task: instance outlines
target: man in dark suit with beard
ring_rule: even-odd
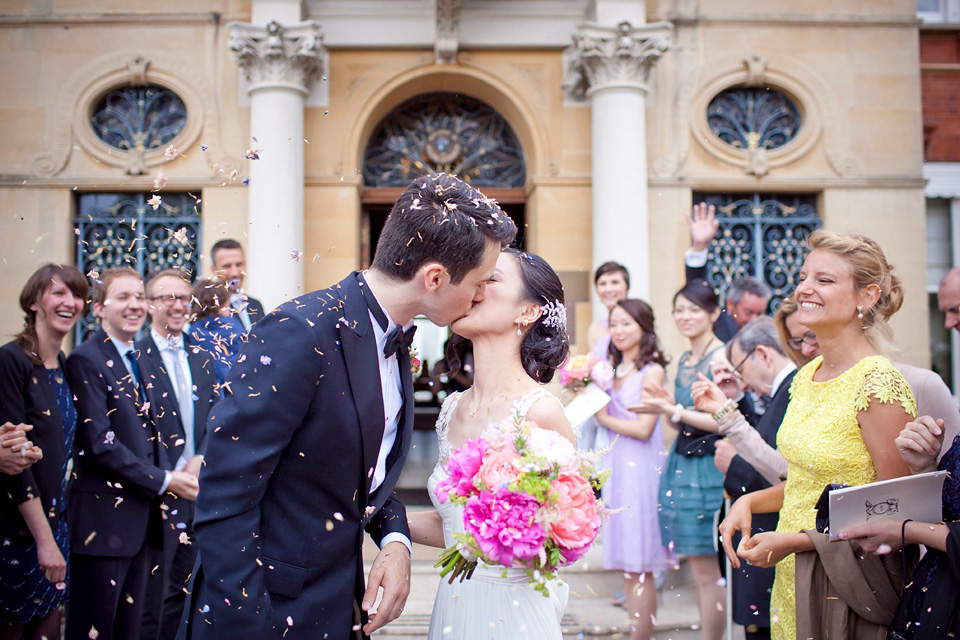
[[[192,290],[188,277],[181,269],[165,269],[152,275],[145,285],[152,328],[136,345],[145,382],[153,397],[162,446],[175,470],[199,476],[206,440],[206,422],[213,403],[218,397],[213,362],[207,352],[191,347],[189,337],[184,331],[191,305]],[[171,640],[177,633],[185,601],[185,591],[197,556],[193,529],[194,501],[166,493],[164,497],[164,543],[162,552],[156,551],[148,583],[141,640]]]
[[[512,241],[517,229],[496,203],[454,177],[443,174],[416,179],[399,198],[382,230],[371,269],[349,275],[336,285],[287,302],[257,323],[227,379],[228,395],[212,410],[195,525],[200,554],[179,638],[299,639],[364,637],[399,616],[409,591],[410,545],[405,509],[392,493],[410,444],[413,418],[412,383],[408,350],[413,317],[422,314],[441,327],[464,315],[483,295],[502,247]],[[361,545],[365,529],[380,546],[365,588],[362,568]],[[371,609],[381,586],[383,595],[375,614]]]

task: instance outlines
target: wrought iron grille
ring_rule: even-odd
[[[816,195],[758,194],[694,194],[694,202],[705,202],[716,206],[719,229],[709,249],[707,267],[707,279],[720,293],[724,301],[731,283],[738,277],[748,275],[758,277],[770,287],[772,294],[769,311],[776,310],[782,299],[795,289],[797,275],[806,256],[805,239],[822,224],[816,214]]]
[[[519,140],[506,120],[489,106],[475,99],[453,93],[439,92],[417,96],[398,106],[379,123],[371,136],[364,156],[363,173],[365,185],[369,187],[407,186],[417,176],[438,172],[446,172],[460,177],[474,186],[523,187],[525,179],[525,165]]]
[[[707,110],[708,125],[719,138],[728,144],[741,149],[774,149],[784,146],[795,137],[802,124],[802,117],[795,103],[784,92],[768,87],[733,87],[720,92],[710,103]]]
[[[161,196],[161,204],[156,210],[147,202],[152,193],[90,193],[77,195],[77,216],[74,221],[77,240],[76,251],[76,265],[83,273],[102,272],[111,267],[129,266],[145,276],[155,271],[167,268],[182,268],[192,275],[199,273],[201,237],[201,207],[199,198],[188,193],[166,193]],[[96,328],[96,321],[90,310],[77,324],[75,337],[77,344]]]
[[[112,90],[104,95],[96,104],[91,115],[91,126],[98,137],[112,147],[123,150],[138,149],[143,150],[156,148],[166,144],[178,135],[186,126],[187,112],[183,100],[172,91],[156,84],[144,87],[128,86]]]

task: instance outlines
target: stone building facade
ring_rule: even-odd
[[[394,153],[402,169],[474,167],[465,153],[473,140],[482,152],[471,177],[524,223],[524,247],[545,256],[565,280],[577,342],[601,309],[592,300],[592,270],[606,259],[630,266],[634,295],[651,300],[667,350],[675,356],[682,347],[669,313],[673,293],[683,284],[682,253],[688,244],[684,215],[700,198],[715,201],[730,218],[716,250],[713,276],[720,287],[736,274],[754,270],[787,291],[797,266],[796,238],[815,226],[866,233],[881,243],[906,284],[906,302],[893,323],[906,362],[929,364],[923,134],[917,3],[909,0],[810,0],[806,2],[726,0],[225,0],[130,3],[122,0],[9,0],[0,11],[0,113],[6,153],[0,158],[1,329],[11,335],[21,323],[15,300],[25,278],[44,260],[94,265],[127,253],[143,268],[186,260],[208,274],[208,249],[218,238],[235,237],[247,246],[250,293],[271,304],[335,281],[368,261],[381,219],[400,187],[380,183]],[[105,141],[111,92],[129,89],[126,100],[143,105],[147,91],[168,91],[175,132],[170,139],[128,136],[127,142]],[[423,118],[400,118],[404,104],[428,99],[415,113],[443,113],[443,100],[459,100],[461,113],[432,133]],[[504,148],[515,140],[515,151],[494,158],[482,135]],[[765,122],[753,110],[770,96],[777,100]],[[163,203],[155,210],[147,201],[157,194]],[[158,171],[167,183],[155,192]]]

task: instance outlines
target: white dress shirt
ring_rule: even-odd
[[[184,445],[182,453],[175,465],[175,470],[182,470],[196,453],[194,428],[195,416],[193,397],[193,381],[186,351],[183,344],[182,336],[175,336],[173,340],[169,340],[151,328],[151,335],[158,348],[166,370],[178,405],[178,412],[184,431]],[[182,383],[178,382],[177,370],[180,374]]]
[[[134,350],[133,345],[121,341],[108,333],[110,339],[116,348],[126,369],[130,375],[133,382],[136,383],[136,377],[127,358],[127,353]],[[166,491],[171,479],[170,471],[164,471],[165,477],[160,489],[157,495],[161,495]],[[154,464],[159,467],[159,460],[155,460]],[[142,368],[141,373],[142,376]]]
[[[249,332],[252,326],[251,320],[247,310],[248,303],[247,296],[242,293],[231,293],[229,302],[230,306],[235,312],[236,317],[238,317],[246,332]]]
[[[385,312],[389,326],[384,330],[374,316],[368,309],[369,318],[373,328],[378,359],[380,380],[384,412],[384,430],[376,465],[373,471],[370,491],[372,492],[383,483],[387,472],[387,459],[394,446],[398,433],[400,413],[403,407],[403,394],[399,361],[396,354],[386,357],[383,352],[386,338],[396,325],[392,318]],[[399,541],[405,544],[412,553],[412,545],[408,537],[401,533],[396,532],[385,535],[381,542],[381,548],[391,541]],[[403,329],[409,329],[413,324],[412,320]]]

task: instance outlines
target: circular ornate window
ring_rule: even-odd
[[[723,90],[712,99],[707,108],[707,123],[714,134],[727,144],[740,149],[759,149],[772,150],[782,147],[795,138],[802,124],[801,114],[794,101],[783,92],[769,87],[748,87],[738,86]]]
[[[163,147],[183,131],[186,125],[187,113],[184,101],[173,91],[158,85],[149,85],[141,87],[128,86],[111,90],[100,98],[94,105],[90,121],[93,129],[98,138],[111,147],[127,151],[134,149],[142,151]]]
[[[451,173],[478,187],[523,187],[525,179],[525,165],[520,143],[510,124],[490,106],[475,99],[461,94],[438,92],[417,96],[397,106],[377,125],[370,137],[364,157],[363,173],[365,185],[369,187],[405,186],[417,176],[437,172]]]

